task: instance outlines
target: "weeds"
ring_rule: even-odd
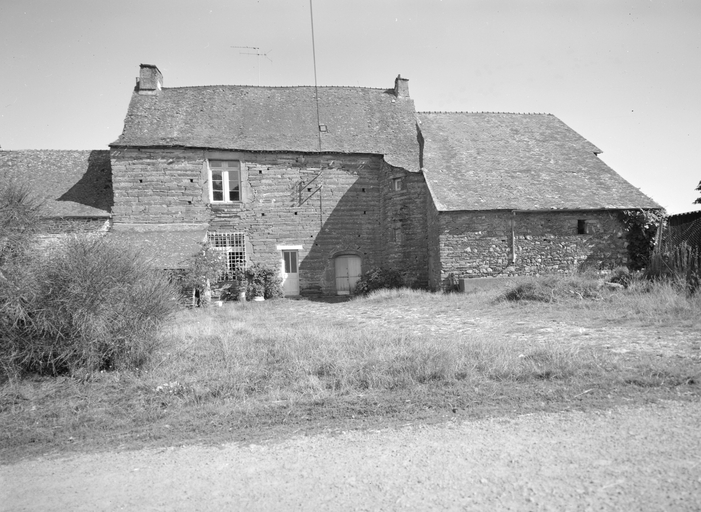
[[[570,299],[601,299],[602,293],[603,279],[585,274],[576,275],[554,275],[532,278],[515,286],[507,291],[502,296],[502,300],[515,301],[555,302]]]
[[[633,281],[627,289],[611,292],[600,290],[596,300],[581,299],[569,290],[583,290],[583,285],[547,285],[558,301],[519,303],[497,299],[497,294],[437,294],[403,289],[379,291],[343,304],[321,304],[281,300],[262,303],[230,303],[221,308],[183,311],[164,329],[150,361],[138,371],[91,372],[83,378],[39,378],[7,383],[0,391],[0,446],[13,447],[68,445],[78,438],[83,443],[187,442],[192,439],[243,439],[269,427],[296,430],[312,424],[362,417],[385,422],[397,417],[405,421],[436,411],[467,411],[473,415],[562,408],[602,403],[607,406],[651,399],[698,395],[699,359],[627,351],[613,352],[601,346],[617,343],[603,332],[597,344],[589,337],[553,332],[545,337],[542,327],[556,322],[580,325],[605,322],[627,323],[633,333],[644,333],[652,311],[675,332],[681,324],[696,325],[699,303],[670,286]]]

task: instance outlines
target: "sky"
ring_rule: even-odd
[[[398,73],[409,79],[409,90],[418,111],[509,112],[544,112],[553,114],[604,151],[599,158],[673,214],[701,208],[692,202],[701,195],[695,188],[701,180],[701,3],[697,0],[312,0],[318,85],[391,88]],[[5,149],[104,149],[119,137],[140,63],[156,64],[164,75],[164,87],[207,85],[314,85],[310,0],[0,0],[0,148]]]

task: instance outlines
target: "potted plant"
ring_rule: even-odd
[[[252,285],[252,293],[254,301],[264,301],[265,291],[265,283],[253,282]]]

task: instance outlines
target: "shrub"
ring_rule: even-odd
[[[246,285],[247,297],[250,301],[253,297],[262,296],[267,299],[283,297],[282,284],[282,279],[279,275],[279,271],[273,268],[257,263],[250,266],[242,272]]]
[[[384,289],[394,289],[403,287],[403,280],[401,275],[397,270],[380,267],[374,267],[366,272],[360,279],[356,285],[354,292],[357,295],[367,295],[375,290]]]
[[[199,252],[189,260],[186,268],[179,272],[175,278],[181,294],[191,306],[207,306],[210,289],[210,285],[216,283],[226,277],[227,266],[225,257],[221,252],[216,250],[208,242],[202,243]]]
[[[31,194],[28,186],[19,182],[11,181],[0,185],[0,277],[2,273],[2,268],[16,260],[23,258],[26,248],[31,242],[38,229],[40,223],[43,204]]]
[[[0,364],[6,376],[16,375],[24,371],[55,375],[80,369],[88,371],[118,368],[138,367],[145,363],[156,344],[158,328],[175,308],[177,291],[165,274],[149,268],[135,252],[106,238],[93,236],[67,238],[51,252],[26,262],[23,268],[23,280],[15,283],[28,286],[16,286],[12,294],[2,294],[0,325]]]
[[[626,210],[622,212],[621,218],[626,230],[626,236],[628,247],[629,265],[632,270],[640,270],[648,267],[655,245],[655,239],[658,229],[664,218],[664,211],[654,210]]]
[[[500,300],[515,301],[557,302],[559,300],[575,298],[580,299],[595,299],[600,298],[601,281],[587,274],[577,274],[564,276],[553,275],[538,277],[518,284],[508,290],[500,296]]]

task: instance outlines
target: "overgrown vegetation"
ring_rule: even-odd
[[[403,280],[401,274],[395,269],[380,267],[374,267],[361,276],[355,287],[354,293],[357,295],[366,296],[372,292],[382,289],[397,289],[403,287]]]
[[[0,381],[29,372],[52,375],[120,368],[135,368],[145,364],[156,345],[158,328],[175,307],[176,292],[165,276],[146,267],[140,257],[131,250],[99,236],[74,236],[50,243],[42,243],[34,237],[40,222],[41,209],[24,188],[9,183],[0,193],[0,217],[2,252],[0,270]]]
[[[225,257],[221,252],[214,249],[209,242],[201,243],[199,251],[189,260],[186,268],[172,276],[174,283],[179,287],[181,295],[188,306],[208,306],[211,298],[211,285],[216,283],[226,275],[226,262]]]
[[[516,284],[505,292],[500,298],[509,301],[521,301],[554,302],[571,299],[600,299],[602,295],[603,280],[598,275],[585,273],[570,275],[550,275],[526,279]]]
[[[652,257],[650,265],[646,272],[649,277],[653,279],[678,283],[682,283],[686,288],[688,293],[692,295],[698,292],[701,287],[701,251],[696,247],[691,247],[686,244],[681,245],[670,249],[664,252],[656,252]]]
[[[418,417],[464,414],[470,417],[580,407],[596,407],[699,396],[698,384],[701,364],[697,356],[700,297],[690,297],[669,285],[634,279],[627,289],[600,289],[597,296],[586,296],[587,284],[555,286],[547,279],[548,296],[557,300],[520,302],[498,300],[496,292],[466,294],[437,294],[405,289],[381,290],[343,304],[320,304],[301,301],[273,301],[262,303],[230,303],[222,308],[184,310],[166,330],[150,361],[140,371],[94,372],[88,378],[14,382],[0,390],[0,445],[11,446],[70,446],[69,438],[81,441],[81,446],[143,442],[182,443],[191,440],[250,439],[271,427],[297,432],[309,426],[353,422],[410,421]],[[679,340],[679,346],[670,353],[645,349],[646,340],[653,342],[659,337]],[[629,344],[642,338],[641,345]]]
[[[626,230],[626,237],[628,245],[629,266],[631,270],[635,271],[645,269],[649,266],[651,257],[655,246],[655,238],[660,225],[664,220],[665,214],[664,210],[627,210],[622,212],[621,217]]]
[[[256,263],[251,265],[245,270],[240,273],[246,290],[247,299],[251,300],[256,297],[262,297],[266,299],[278,298],[283,296],[281,285],[282,279],[276,269],[269,267],[265,265]]]

